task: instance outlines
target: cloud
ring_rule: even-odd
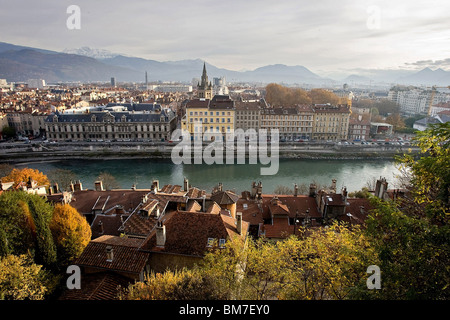
[[[409,63],[405,63],[406,66],[408,66],[424,68],[428,67],[429,68],[436,68],[449,69],[450,67],[450,58],[445,58],[447,59],[437,60],[421,60]]]
[[[424,3],[420,1],[356,0],[324,1],[288,0],[281,1],[263,0],[250,0],[246,1],[178,0],[157,1],[153,0],[108,1],[62,0],[56,2],[49,0],[32,1],[24,0],[17,6],[17,1],[3,0],[0,18],[1,41],[62,51],[66,48],[87,46],[159,61],[202,58],[219,67],[234,69],[252,69],[269,64],[303,65],[313,70],[367,67],[371,68],[400,66],[419,67],[419,63],[432,66],[448,66],[450,28],[448,14],[450,7],[448,0],[437,0]],[[68,30],[66,26],[66,7],[76,3],[81,9],[81,30]],[[379,12],[379,28],[372,28],[369,22]],[[367,10],[374,6],[380,10]]]

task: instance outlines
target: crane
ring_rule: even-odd
[[[428,111],[427,113],[429,117],[431,115],[431,111],[434,98],[435,95],[438,88],[445,88],[450,89],[450,86],[446,86],[440,87],[436,86],[432,86],[432,93],[431,91],[430,101],[428,107]]]

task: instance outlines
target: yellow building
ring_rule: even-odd
[[[347,140],[348,138],[349,121],[351,110],[348,105],[339,105],[317,104],[312,107],[314,111],[313,132],[313,139],[320,140],[330,140],[332,141]]]
[[[233,134],[235,129],[235,107],[234,102],[227,96],[221,96],[217,95],[210,99],[195,99],[188,102],[186,106],[186,114],[181,123],[183,129],[188,131],[193,137],[195,133],[201,134],[204,136],[203,140],[213,140],[216,135],[221,134],[224,136],[227,134]]]

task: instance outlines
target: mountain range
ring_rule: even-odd
[[[128,56],[112,53],[106,50],[84,47],[77,49],[66,49],[60,52],[0,42],[0,78],[5,79],[9,82],[24,82],[30,79],[45,79],[47,83],[62,82],[108,82],[111,77],[115,77],[117,82],[145,82],[145,72],[147,72],[149,81],[177,81],[191,83],[193,78],[200,78],[204,61],[200,59],[173,61],[159,61]],[[222,68],[206,63],[209,78],[224,76],[228,82],[244,82],[297,84],[315,86],[336,85],[346,83],[353,85],[371,85],[377,83],[419,85],[432,85],[445,86],[450,85],[450,72],[442,69],[433,70],[426,68],[420,71],[392,70],[362,70],[343,79],[333,79],[321,76],[300,65],[292,66],[277,64],[265,66],[249,71],[235,71]]]

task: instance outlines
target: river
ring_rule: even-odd
[[[138,189],[149,189],[153,179],[158,179],[161,186],[168,184],[177,184],[182,186],[184,177],[188,178],[190,185],[210,191],[217,183],[222,182],[224,188],[239,193],[245,190],[250,190],[252,181],[261,181],[263,185],[263,193],[272,193],[277,186],[282,185],[293,189],[294,183],[308,186],[312,181],[321,186],[329,186],[332,179],[336,179],[338,191],[345,186],[349,192],[360,190],[368,182],[381,176],[386,178],[390,188],[398,187],[396,175],[400,174],[393,160],[315,160],[293,159],[280,159],[278,172],[274,175],[260,175],[260,169],[264,165],[238,164],[215,164],[211,165],[185,164],[175,164],[170,160],[121,159],[119,160],[72,160],[41,162],[34,162],[15,164],[20,168],[27,167],[37,169],[46,174],[50,170],[58,168],[71,170],[82,183],[84,189],[93,189],[96,178],[101,172],[108,172],[115,177],[121,188],[127,189],[136,184]]]

